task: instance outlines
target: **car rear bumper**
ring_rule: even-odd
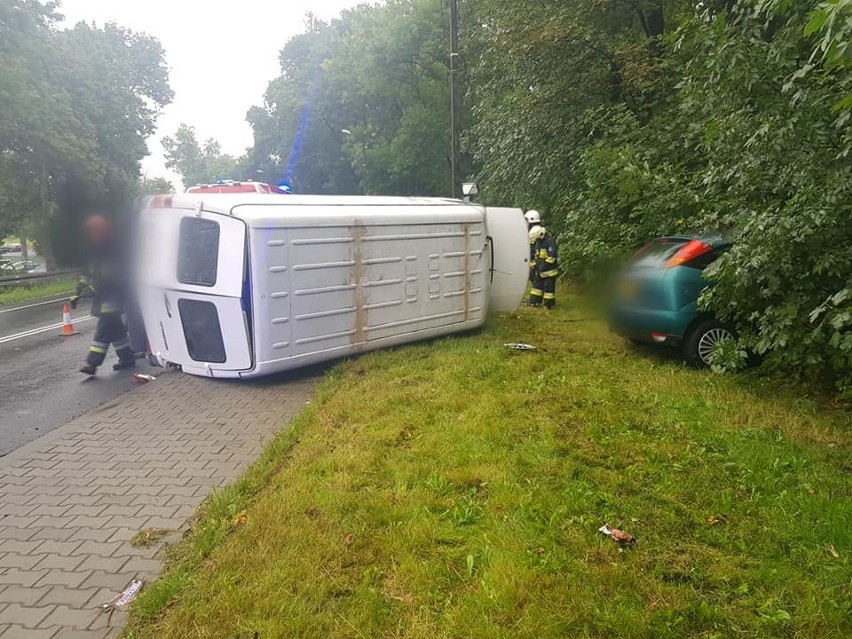
[[[637,341],[678,346],[682,343],[687,329],[694,318],[694,313],[631,307],[621,307],[610,311],[609,320],[610,329],[617,334]]]

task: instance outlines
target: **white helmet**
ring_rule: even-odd
[[[528,224],[538,224],[541,222],[541,218],[540,213],[536,210],[530,210],[523,214]]]
[[[546,231],[544,227],[537,225],[531,228],[529,232],[529,240],[531,244],[543,238],[546,233]]]

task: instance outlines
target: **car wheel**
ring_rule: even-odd
[[[689,362],[697,367],[704,368],[709,367],[711,363],[710,359],[717,343],[724,341],[735,339],[735,334],[729,329],[713,318],[708,318],[700,321],[691,331],[684,344],[684,353]]]

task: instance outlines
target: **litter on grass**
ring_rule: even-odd
[[[106,603],[101,605],[101,609],[112,611],[117,609],[122,610],[129,604],[136,599],[144,584],[144,580],[134,579],[119,593],[113,599]]]
[[[536,350],[536,347],[532,345],[521,343],[505,343],[504,346],[513,350],[526,351]]]
[[[602,525],[598,530],[605,535],[609,536],[614,541],[620,545],[633,545],[637,540],[632,536],[618,529],[611,528],[606,524]]]

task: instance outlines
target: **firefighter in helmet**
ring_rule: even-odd
[[[91,254],[89,263],[78,284],[76,294],[69,300],[75,309],[80,298],[91,296],[93,300],[91,313],[98,318],[95,334],[84,364],[79,371],[90,376],[95,375],[98,367],[103,364],[108,349],[111,344],[119,360],[113,367],[114,371],[136,367],[135,357],[130,347],[128,333],[123,317],[127,286],[123,264],[112,224],[104,215],[92,214],[85,221],[85,234],[90,246]]]
[[[529,210],[524,215],[526,222],[527,222],[528,232],[535,226],[541,224],[541,218],[539,212],[536,210]],[[529,275],[529,280],[531,284],[534,282],[535,274],[536,256],[534,252],[534,244],[531,239],[530,244]]]
[[[556,279],[558,275],[558,258],[556,242],[552,234],[540,225],[534,225],[529,232],[529,239],[531,247],[531,254],[534,258],[532,285],[530,296],[530,305],[537,306],[542,304],[547,308],[553,308],[555,304]]]

